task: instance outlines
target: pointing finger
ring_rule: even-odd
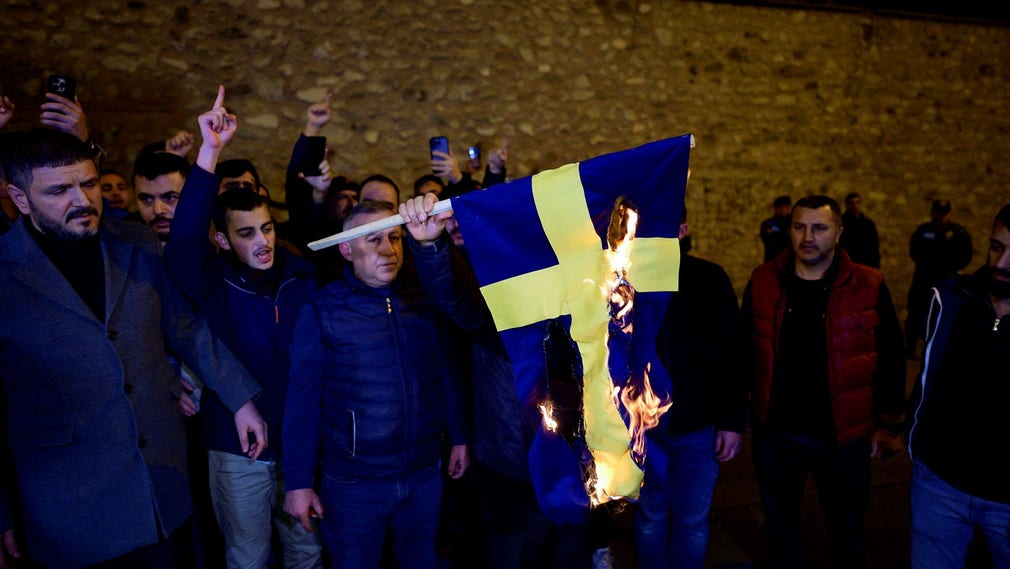
[[[213,106],[214,110],[223,106],[224,97],[225,93],[225,89],[223,85],[219,85],[217,97]]]

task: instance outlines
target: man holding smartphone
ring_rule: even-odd
[[[100,169],[105,156],[105,151],[95,143],[90,135],[85,114],[76,95],[75,81],[70,77],[55,75],[49,78],[48,89],[45,95],[46,100],[41,106],[40,120],[42,125],[62,131],[72,135],[84,142],[92,156],[97,162]]]
[[[442,199],[463,194],[478,189],[505,182],[506,178],[506,171],[505,166],[510,138],[506,135],[502,147],[492,150],[488,155],[488,165],[482,182],[473,179],[471,174],[474,163],[479,169],[480,159],[480,146],[470,146],[468,150],[467,172],[462,172],[448,145],[448,140],[444,137],[435,137],[430,140],[430,162],[432,171],[446,182],[447,187]],[[437,146],[433,143],[439,139],[444,140],[444,145]]]

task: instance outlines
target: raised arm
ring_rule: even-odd
[[[483,187],[489,187],[506,181],[507,172],[506,168],[510,136],[506,134],[501,147],[493,150],[488,155],[488,162],[485,174],[482,183]]]
[[[171,228],[171,239],[165,250],[166,263],[172,276],[190,299],[200,307],[211,301],[216,285],[221,282],[221,269],[215,257],[215,250],[208,237],[218,188],[218,181],[214,173],[220,153],[237,131],[237,119],[223,107],[224,87],[219,85],[218,95],[211,110],[201,115],[198,119],[202,138],[196,166],[191,169],[178,202]]]
[[[192,133],[184,130],[178,132],[166,141],[165,146],[166,151],[175,154],[184,158],[188,155],[195,142],[195,138]]]
[[[87,118],[77,96],[73,101],[54,93],[46,92],[46,101],[41,105],[42,112],[40,116],[41,123],[45,126],[50,127],[75,136],[87,145],[93,157],[100,167],[106,156],[104,150],[93,141],[89,132]]]
[[[85,113],[77,98],[72,101],[55,93],[46,92],[46,100],[41,107],[42,112],[40,116],[41,124],[62,131],[75,136],[83,142],[90,141],[90,136]]]
[[[476,330],[490,323],[490,314],[481,295],[472,271],[452,244],[445,230],[445,222],[452,214],[451,210],[435,215],[430,214],[438,198],[430,193],[409,200],[400,205],[400,213],[407,221],[405,225],[410,235],[409,244],[418,276],[425,291],[439,309],[460,327],[469,330]]]
[[[325,137],[321,136],[322,128],[330,121],[332,93],[328,93],[325,99],[308,107],[304,129],[293,147],[285,178],[285,202],[288,209],[291,224],[299,234],[299,246],[303,248],[307,242],[320,238],[322,231],[323,203],[331,176],[329,168]]]

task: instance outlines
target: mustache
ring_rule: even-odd
[[[170,222],[172,221],[172,218],[170,218],[161,214],[156,214],[151,220],[148,224],[152,225],[159,221],[163,221]]]
[[[92,215],[97,217],[99,215],[97,209],[89,206],[79,207],[69,210],[65,218],[65,222],[68,222],[79,217],[91,216]]]

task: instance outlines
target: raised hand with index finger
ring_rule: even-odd
[[[208,172],[213,173],[216,167],[217,161],[221,151],[230,142],[237,130],[237,119],[234,114],[228,113],[227,109],[223,106],[225,90],[224,85],[219,85],[217,97],[211,110],[200,115],[198,121],[201,134],[203,140],[197,157],[196,164]]]
[[[203,147],[220,150],[230,142],[237,129],[237,119],[235,115],[228,112],[223,103],[224,99],[225,89],[223,85],[219,85],[217,97],[211,110],[200,115],[198,120],[203,140]]]

